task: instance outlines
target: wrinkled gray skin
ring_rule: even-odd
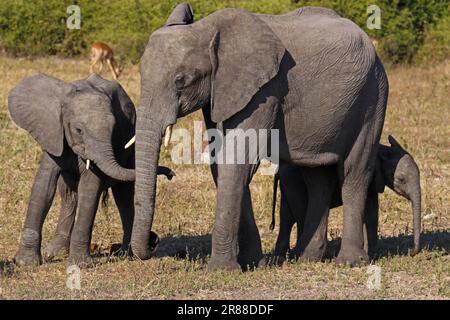
[[[8,101],[10,114],[15,123],[29,132],[40,145],[44,151],[33,185],[19,247],[14,259],[18,265],[42,264],[41,249],[42,227],[53,200],[57,185],[62,199],[59,221],[55,234],[46,251],[46,256],[50,258],[70,245],[69,263],[83,264],[92,262],[89,251],[93,224],[101,193],[111,186],[119,210],[124,230],[123,249],[128,250],[134,215],[134,149],[125,150],[124,145],[135,133],[135,109],[133,103],[118,82],[105,80],[96,74],[84,80],[68,83],[43,74],[24,78],[11,92]],[[91,162],[90,169],[85,169],[88,158]],[[75,214],[78,209],[77,219],[74,224]]]
[[[136,186],[135,203],[136,213],[131,240],[133,252],[141,259],[148,259],[152,255],[148,247],[149,231],[153,221],[155,205],[156,176],[161,140],[167,126],[174,124],[180,118],[202,108],[207,128],[215,128],[224,133],[229,129],[280,129],[280,161],[306,167],[329,166],[334,165],[341,184],[344,209],[344,224],[342,244],[337,262],[355,265],[369,260],[364,250],[363,221],[369,186],[374,170],[379,141],[384,121],[388,92],[388,84],[384,69],[367,35],[354,23],[337,15],[334,11],[322,8],[306,7],[290,13],[278,16],[260,15],[237,9],[220,10],[192,24],[163,27],[152,34],[141,60],[141,106],[138,110],[136,133]],[[212,251],[208,269],[235,269],[248,264],[258,265],[262,257],[259,234],[252,214],[249,184],[259,164],[219,164],[211,166],[217,189],[216,218],[212,238]],[[262,150],[268,144],[263,140],[258,147]],[[257,155],[249,154],[252,161]]]
[[[276,187],[279,178],[281,193],[280,223],[278,236],[274,252],[275,261],[283,261],[289,248],[290,235],[293,225],[297,222],[297,243],[291,252],[292,256],[303,260],[316,261],[321,260],[325,252],[327,241],[327,225],[329,209],[343,205],[337,180],[326,175],[336,175],[332,168],[304,168],[291,165],[281,165],[275,179],[274,190],[274,202],[276,198]],[[421,207],[420,173],[418,167],[413,158],[393,137],[389,136],[391,147],[380,145],[378,153],[376,170],[370,188],[370,192],[377,193],[383,192],[386,185],[400,195],[411,201],[413,216],[414,247],[411,254],[416,254],[420,249]],[[371,256],[375,253],[376,248],[378,225],[378,198],[372,210],[367,210],[365,216],[365,229],[364,236],[365,248]],[[328,188],[329,184],[334,189],[331,198],[323,199],[323,188]],[[305,251],[305,248],[313,248],[317,251]],[[313,246],[308,245],[312,241],[318,242]],[[312,235],[321,235],[313,239]]]

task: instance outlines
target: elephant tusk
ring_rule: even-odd
[[[90,160],[88,160],[90,159],[86,160],[86,170],[89,170],[90,164]]]
[[[130,140],[125,146],[124,149],[127,149],[136,142],[136,136],[133,136]]]
[[[169,125],[166,129],[165,133],[164,146],[165,147],[167,148],[169,145],[172,133],[172,125]]]

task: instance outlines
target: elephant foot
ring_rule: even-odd
[[[39,250],[26,248],[21,246],[18,250],[13,259],[14,263],[19,266],[37,266],[42,264],[42,258],[41,254]]]
[[[118,243],[116,243],[112,245],[110,251],[110,256],[114,257],[115,258],[124,259],[132,256],[132,254],[131,249],[129,245],[125,245]]]
[[[320,262],[322,261],[322,257],[320,254],[320,256],[316,254],[302,254],[298,259],[299,262],[312,262],[312,263],[316,262]]]
[[[150,258],[155,255],[156,252],[160,242],[160,238],[159,237],[155,232],[151,231],[150,230],[150,234],[148,242],[148,250],[149,254],[146,253],[143,255],[136,254],[136,256],[140,258],[141,260],[145,260]],[[134,252],[133,254],[132,246],[128,245],[129,250],[129,254],[132,258],[135,254]],[[124,247],[124,245],[121,246]]]
[[[286,260],[286,259],[285,255],[274,254],[274,255],[269,258],[266,265],[270,267],[279,267],[283,265]]]
[[[321,246],[318,248],[313,248],[315,249],[310,248],[306,248],[299,256],[299,261],[304,262],[318,262],[322,261],[325,253],[325,247]]]
[[[210,273],[211,272],[218,270],[224,270],[228,271],[241,270],[241,268],[236,259],[224,258],[220,258],[213,256],[212,256],[208,264],[207,269]]]
[[[22,232],[19,248],[13,260],[15,264],[21,266],[38,265],[42,265],[42,258],[40,250],[40,245],[41,241],[40,234],[36,231],[32,229],[28,228],[24,228]]]
[[[267,266],[269,262],[267,258],[263,256],[260,260],[258,264],[258,266],[259,268],[264,267],[266,267]]]
[[[58,256],[67,256],[69,252],[70,242],[70,238],[62,235],[55,235],[55,236],[50,242],[47,246],[44,251],[44,255],[45,261],[50,261],[54,258]]]
[[[94,266],[95,262],[93,258],[90,254],[82,253],[84,254],[70,253],[67,262],[68,260],[67,265],[69,266],[76,265],[80,268],[89,268]]]
[[[261,252],[257,254],[246,256],[248,255],[239,255],[238,258],[238,264],[241,266],[242,270],[246,271],[255,269],[257,267],[261,267],[266,265],[266,260]]]
[[[362,266],[368,264],[369,260],[369,257],[367,253],[363,248],[353,247],[345,247],[340,249],[340,251],[336,260],[336,264],[348,265],[352,267],[358,266]]]
[[[301,255],[301,251],[298,246],[297,246],[289,250],[288,251],[288,259],[291,261],[298,261]]]

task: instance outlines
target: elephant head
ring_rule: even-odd
[[[67,83],[60,80],[43,74],[39,74],[24,79],[13,89],[9,97],[8,105],[11,117],[15,123],[29,132],[45,151],[55,157],[60,157],[68,146],[80,157],[86,161],[88,168],[91,161],[105,174],[115,179],[123,181],[133,181],[135,177],[134,170],[122,167],[118,163],[112,141],[120,140],[120,148],[134,134],[135,112],[134,106],[130,99],[118,82],[105,80],[98,75],[94,75],[85,80]]]
[[[420,172],[418,167],[412,156],[396,141],[394,137],[389,136],[390,147],[381,145],[378,154],[379,159],[381,176],[377,180],[381,179],[381,183],[378,181],[377,184],[386,185],[400,195],[411,201],[413,213],[414,248],[412,254],[418,253],[420,249],[421,215],[421,199]]]
[[[163,134],[181,117],[201,108],[207,109],[213,123],[221,123],[245,108],[259,89],[277,75],[285,50],[284,46],[268,25],[254,15],[242,10],[234,9],[225,9],[216,12],[205,18],[192,24],[181,23],[190,20],[182,18],[179,23],[173,23],[158,30],[151,35],[141,60],[140,70],[141,76],[141,106],[138,110],[136,133],[136,182],[135,205],[136,212],[132,236],[132,250],[140,259],[149,259],[151,251],[147,244],[153,219],[155,205],[156,171]]]

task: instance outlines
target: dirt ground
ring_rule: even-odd
[[[392,133],[412,154],[420,166],[423,192],[423,251],[411,258],[407,252],[412,246],[412,215],[409,202],[389,190],[380,196],[380,238],[377,259],[373,262],[379,269],[365,267],[353,268],[336,265],[334,256],[339,247],[342,221],[342,208],[333,210],[330,218],[328,260],[321,263],[287,263],[277,268],[265,268],[250,272],[205,272],[210,253],[211,233],[214,219],[215,191],[207,165],[176,165],[170,162],[170,150],[162,150],[162,162],[177,171],[177,176],[171,183],[162,178],[158,182],[156,218],[154,229],[162,239],[156,258],[146,261],[108,261],[104,255],[112,244],[121,242],[121,227],[118,213],[111,200],[108,208],[99,209],[94,230],[95,253],[102,262],[93,268],[81,271],[81,290],[69,290],[66,285],[68,277],[64,258],[38,267],[13,268],[10,262],[16,250],[33,180],[41,154],[39,146],[29,135],[11,122],[7,109],[7,97],[11,89],[23,77],[41,72],[69,81],[80,79],[88,75],[88,61],[50,58],[32,60],[0,58],[0,267],[4,270],[0,280],[0,299],[280,299],[450,299],[450,215],[449,211],[450,193],[450,62],[426,67],[400,66],[387,68],[390,84],[390,96],[382,142],[387,143],[387,135]],[[273,249],[277,232],[270,232],[273,177],[257,174],[251,186],[256,221],[260,229],[264,252],[269,255]],[[137,105],[139,98],[139,74],[137,66],[126,66],[120,81]],[[43,246],[48,243],[57,222],[58,199],[50,211],[44,227]],[[193,120],[203,120],[199,112],[179,121],[177,126],[193,131]],[[378,287],[374,281],[378,271],[381,281]]]

